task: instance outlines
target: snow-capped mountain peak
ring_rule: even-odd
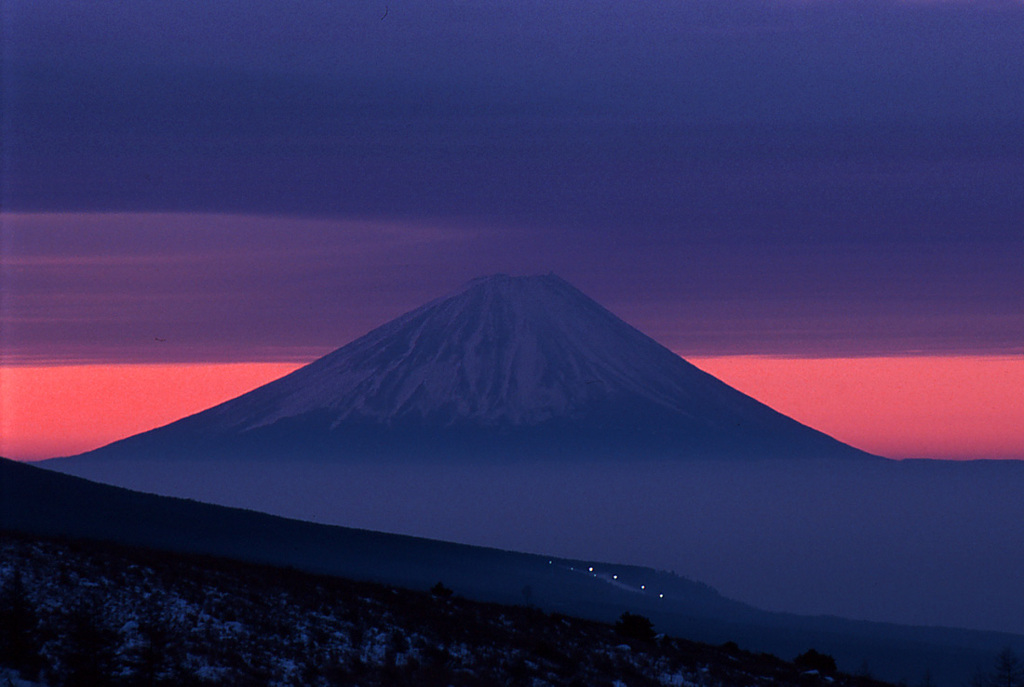
[[[583,418],[587,412],[614,400],[645,404],[693,417],[701,414],[692,404],[695,388],[711,379],[612,314],[554,274],[526,277],[498,275],[477,279],[455,292],[412,311],[285,378],[221,407],[222,417],[236,419],[239,428],[250,429],[315,411],[327,411],[334,426],[347,422],[397,424],[528,426],[559,418]]]
[[[385,455],[390,445],[428,456],[471,442],[474,456],[491,449],[503,452],[525,440],[532,448],[573,447],[571,451],[601,449],[643,452],[653,447],[673,455],[701,453],[860,453],[790,419],[704,373],[625,322],[556,275],[520,277],[497,275],[475,279],[456,291],[417,308],[287,376],[199,414],[108,447],[116,452],[179,453],[173,446],[203,446],[205,452],[272,452],[345,454],[371,447],[374,455]]]

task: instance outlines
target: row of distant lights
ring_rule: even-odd
[[[588,572],[592,574],[596,577],[595,568],[592,566],[588,567]],[[644,591],[646,590],[646,585],[640,584],[640,589]],[[612,575],[613,581],[618,579],[617,573]],[[664,593],[658,593],[659,598],[664,598]],[[553,565],[553,561],[549,560],[549,565]],[[570,566],[570,570],[574,570],[576,569]]]

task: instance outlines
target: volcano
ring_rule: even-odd
[[[498,275],[476,279],[453,293],[423,305],[285,377],[198,414],[83,455],[122,458],[248,456],[280,458],[317,456],[333,459],[442,456],[481,459],[497,456],[648,457],[864,457],[868,455],[784,416],[705,373],[628,324],[559,277],[551,275],[522,277]]]
[[[858,451],[774,411],[706,374],[630,326],[558,277],[486,277],[410,312],[287,376],[206,411],[79,456],[46,461],[43,467],[111,485],[301,520],[574,559],[604,560],[670,570],[712,584],[727,597],[769,610],[921,625],[1021,632],[1020,570],[1024,568],[1024,510],[1024,465],[1018,462],[890,461]]]

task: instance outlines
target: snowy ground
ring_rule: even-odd
[[[473,603],[442,593],[418,592],[307,575],[285,570],[105,546],[29,539],[0,535],[0,589],[9,604],[14,579],[19,576],[33,621],[22,632],[31,639],[40,660],[31,673],[39,682],[26,681],[10,670],[0,672],[0,687],[59,687],[66,684],[135,684],[388,685],[396,684],[455,685],[529,684],[534,686],[571,684],[675,687],[852,684],[872,686],[883,683],[814,675],[773,657],[665,638],[643,639],[602,624],[546,614],[536,609]]]

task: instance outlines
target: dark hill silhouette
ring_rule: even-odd
[[[440,580],[459,595],[479,600],[518,604],[529,603],[542,609],[611,622],[627,611],[649,617],[660,630],[678,636],[716,643],[734,641],[745,648],[792,657],[811,647],[837,657],[842,668],[853,672],[865,658],[879,675],[919,675],[927,669],[952,681],[967,677],[975,665],[985,665],[1005,645],[1021,646],[1024,637],[995,633],[891,625],[770,613],[724,598],[708,586],[648,568],[539,556],[341,527],[325,526],[191,501],[139,493],[0,459],[0,530],[39,535],[98,540],[175,552],[204,554],[425,590]]]

